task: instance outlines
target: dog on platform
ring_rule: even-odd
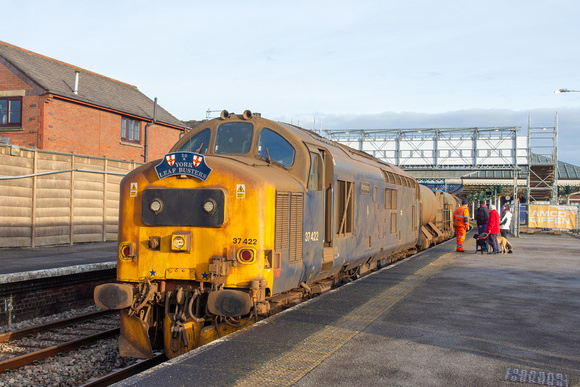
[[[500,248],[500,253],[504,254],[508,253],[512,253],[512,248],[513,248],[511,244],[505,237],[499,236],[497,238],[498,244]]]
[[[483,233],[484,234],[476,234],[472,237],[476,240],[476,254],[478,251],[482,254],[485,252],[489,254],[489,250],[487,240],[487,234]]]

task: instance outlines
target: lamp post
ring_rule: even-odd
[[[580,92],[579,90],[572,90],[564,89],[560,89],[555,91],[554,92],[554,93],[558,93],[573,92]],[[569,205],[569,194],[566,195],[567,201],[567,205]],[[568,191],[569,187],[567,185],[566,187],[566,191]]]
[[[572,90],[564,89],[560,89],[555,91],[554,92],[554,93],[558,93],[573,92],[580,92],[580,90]]]

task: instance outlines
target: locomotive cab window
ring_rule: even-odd
[[[202,154],[206,154],[207,152],[210,139],[211,135],[211,132],[209,128],[203,130],[194,136],[189,139],[178,151],[194,152]]]
[[[253,126],[251,123],[243,122],[232,122],[230,123],[225,123],[219,126],[217,130],[214,153],[219,154],[245,154],[249,152],[251,147],[253,135]]]
[[[287,167],[292,166],[294,162],[295,150],[293,146],[283,137],[277,133],[267,128],[261,129],[258,147],[258,156],[267,160],[275,162]]]

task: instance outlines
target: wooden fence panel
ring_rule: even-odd
[[[65,244],[70,243],[70,212],[71,172],[58,173],[32,177],[35,181],[34,202],[34,220],[31,226],[33,230],[33,239],[30,245],[37,246]],[[66,171],[71,169],[70,159],[71,155],[36,152],[36,173],[47,173],[59,171]]]
[[[69,154],[21,149],[16,153],[12,147],[0,144],[0,247],[34,247],[38,246],[116,240],[118,231],[119,193],[120,182],[124,175],[141,164],[138,163]]]
[[[31,235],[32,205],[32,199],[33,183],[31,179],[12,179],[0,181],[0,214],[2,214],[0,221],[0,247],[11,247],[26,246],[30,244]],[[21,153],[25,157],[17,157],[11,156],[10,147],[0,147],[0,176],[17,176],[31,174],[33,170],[33,161],[25,152]]]

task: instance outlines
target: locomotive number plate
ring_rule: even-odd
[[[249,238],[233,238],[232,243],[235,244],[256,245],[257,245],[257,239]]]
[[[318,241],[319,239],[319,232],[315,231],[313,232],[306,232],[304,241],[306,242],[313,241]]]

